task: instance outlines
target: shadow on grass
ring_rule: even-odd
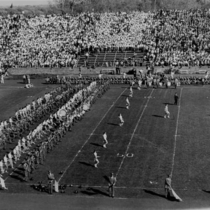
[[[79,163],[84,165],[93,167],[93,165],[89,163],[82,161],[79,162]]]
[[[101,190],[92,188],[88,188],[88,190],[84,190],[80,192],[82,193],[90,196],[93,195],[101,194],[100,195],[108,196],[109,198],[109,194]]]
[[[92,145],[100,147],[104,147],[103,146],[97,143],[89,143]]]
[[[164,198],[167,200],[172,201],[179,201],[176,199],[172,196],[171,196],[167,198],[166,199],[165,195],[159,194],[150,190],[145,190],[143,191],[149,194],[154,195],[159,197]]]
[[[13,174],[13,175],[10,176],[10,177],[18,180],[22,182],[25,182],[23,178],[18,176],[18,175]]]
[[[23,171],[15,170],[16,171],[12,171],[17,175],[24,176],[24,175]]]
[[[113,123],[106,123],[109,125],[119,126],[119,124]]]
[[[121,106],[117,106],[116,108],[125,109],[127,108]]]
[[[84,191],[81,191],[81,193],[91,196],[97,194],[94,192],[90,192],[86,190],[82,190]]]
[[[27,84],[22,81],[20,81],[16,83],[19,84]]]
[[[105,175],[105,176],[102,177],[109,183],[110,182],[109,177]]]
[[[143,191],[149,194],[157,196],[163,198],[165,198],[165,196],[161,194],[159,194],[150,190],[146,190],[146,189]]]
[[[160,115],[151,115],[154,117],[164,118],[164,116]]]
[[[210,190],[201,190],[206,193],[210,193]]]

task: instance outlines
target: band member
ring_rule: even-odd
[[[3,179],[1,173],[0,176],[0,187],[5,190],[9,190],[8,189],[5,184],[5,180]]]

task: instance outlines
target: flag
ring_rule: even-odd
[[[171,187],[172,196],[173,195],[175,199],[181,202],[182,200],[175,192]]]
[[[59,184],[55,179],[54,188],[55,192],[59,192]]]

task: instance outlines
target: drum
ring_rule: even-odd
[[[171,82],[167,82],[167,86],[170,87],[171,86]]]
[[[159,85],[161,88],[163,84],[162,83],[161,81],[159,84]]]
[[[62,109],[61,110],[60,109],[58,113],[59,117],[61,117],[61,118],[66,116],[66,111]]]
[[[83,110],[87,111],[88,109],[89,111],[89,107],[88,104],[84,104],[86,105],[83,105]]]

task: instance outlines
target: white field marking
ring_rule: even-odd
[[[24,87],[26,86],[2,86],[3,88],[0,88],[2,90],[6,90],[7,88],[11,89],[15,89],[19,88],[23,89],[22,88],[28,89]],[[1,87],[1,86],[0,86],[0,87]]]
[[[128,144],[125,152],[125,156],[123,157],[117,172],[116,174],[116,178],[117,177],[120,170],[122,166],[125,159],[125,158],[130,146],[135,133],[140,121],[141,121],[143,115],[146,109],[148,103],[150,99],[151,98],[147,98],[147,100],[146,105],[145,105],[143,110],[139,118],[132,134],[130,140]],[[152,91],[151,91],[149,96],[151,96],[154,90],[153,88]]]
[[[90,196],[80,196],[82,195],[79,196],[75,195],[75,197],[80,198],[88,198],[93,199],[97,199],[100,197]],[[113,199],[112,197],[112,201],[114,199],[119,199],[120,200],[124,199],[125,200],[130,198],[115,197]]]
[[[103,134],[99,134],[89,133],[91,134],[87,134],[88,137],[88,135],[95,136],[99,136],[103,137]],[[126,135],[132,135],[130,134],[123,134]],[[108,133],[107,136],[109,137]],[[118,134],[114,135],[115,136],[118,136],[116,135]],[[113,135],[111,135],[112,136],[113,138]]]
[[[180,136],[178,135],[177,134],[178,130],[178,126],[180,113],[180,107],[182,92],[183,88],[181,88],[180,97],[178,109],[176,124],[176,128],[174,138],[174,147],[172,159],[172,163],[171,174],[170,172],[171,177],[172,177],[174,166],[175,158],[176,148],[177,136]]]
[[[107,111],[96,126],[92,132],[82,146],[76,154],[72,161],[70,163],[66,168],[61,176],[58,180],[59,183],[60,181],[63,177],[68,169],[72,164],[85,145],[86,145],[89,140],[94,133],[95,131],[101,123],[111,109],[122,95],[127,89],[127,88],[123,90],[116,100],[115,100]]]
[[[143,137],[137,137],[140,139],[150,144],[155,148],[164,154],[168,153],[168,152],[160,148],[154,143],[153,143],[145,138]],[[141,146],[144,147],[146,146]]]

